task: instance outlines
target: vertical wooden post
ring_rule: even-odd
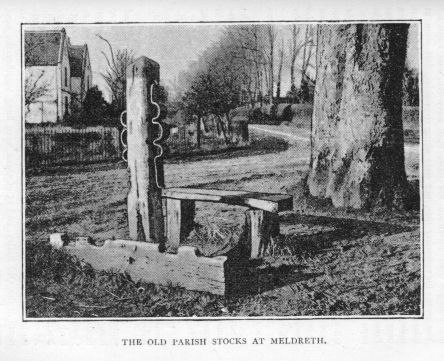
[[[246,211],[246,226],[247,240],[250,244],[250,258],[260,258],[264,256],[267,249],[270,245],[271,241],[271,237],[276,237],[279,233],[279,218],[278,214],[256,209],[250,209]]]
[[[169,251],[176,251],[182,241],[184,241],[194,227],[195,203],[193,200],[182,200],[167,198],[167,202],[166,206],[167,210],[167,235]]]
[[[159,133],[158,125],[153,124],[152,120],[158,113],[157,107],[151,103],[150,93],[152,84],[159,81],[159,65],[154,61],[145,57],[140,57],[128,67],[126,75],[127,119],[128,165],[130,175],[130,187],[128,195],[128,218],[130,238],[136,240],[160,243],[160,250],[165,249],[165,241],[164,222],[162,212],[161,190],[157,185],[164,186],[163,160],[158,158],[155,166],[154,158],[158,153],[158,149],[153,145],[153,141]],[[153,100],[156,100],[153,93]],[[157,173],[155,167],[157,164]]]

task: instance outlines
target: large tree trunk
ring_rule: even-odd
[[[404,196],[407,184],[404,161],[402,114],[402,79],[405,62],[408,24],[354,24],[352,25],[320,25],[318,33],[317,72],[311,137],[312,145],[310,168],[307,183],[311,195],[318,197],[331,199],[334,206],[360,208],[378,206],[403,206]]]

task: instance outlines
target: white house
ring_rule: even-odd
[[[80,105],[83,100],[87,90],[92,86],[92,75],[87,45],[79,46],[71,45],[64,28],[57,30],[24,31],[25,45],[25,120],[29,123],[57,122],[63,120],[67,114],[71,113],[73,105]]]
[[[31,31],[25,31],[25,115],[26,121],[31,123],[52,122],[56,122],[64,118],[65,114],[69,113],[70,109],[70,92],[71,88],[70,79],[70,70],[68,54],[68,46],[65,29],[59,30]]]

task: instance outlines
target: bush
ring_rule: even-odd
[[[232,119],[236,117],[239,117],[248,118],[250,110],[245,106],[241,106],[243,107],[238,107],[234,109],[230,110],[229,115],[230,119]]]
[[[280,105],[279,103],[276,109],[276,117],[277,121],[282,122],[289,122],[293,119],[292,118],[291,104],[285,103],[281,103]]]
[[[89,126],[105,126],[120,127],[119,114],[117,114],[113,108],[113,106],[106,102],[101,91],[96,86],[89,88],[85,96],[81,110],[75,111],[65,117],[65,124],[72,127],[79,128]]]
[[[419,107],[417,106],[403,106],[402,112],[403,114],[403,121],[405,126],[407,123],[416,124],[419,128],[419,116],[420,118],[419,111]]]
[[[276,106],[274,105],[267,105],[259,106],[261,105],[256,105],[252,110],[251,112],[250,110],[249,122],[253,124],[277,124],[278,122],[277,118],[276,117]]]

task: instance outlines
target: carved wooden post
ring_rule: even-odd
[[[158,108],[151,101],[151,85],[159,81],[159,64],[146,57],[141,57],[128,67],[126,75],[127,79],[126,91],[127,101],[127,123],[128,165],[130,173],[130,187],[128,195],[128,218],[130,238],[136,240],[160,243],[159,250],[164,250],[165,246],[164,221],[162,211],[161,189],[157,185],[164,186],[163,159],[159,157],[154,164],[154,158],[160,151],[152,144],[159,133],[159,126],[152,123],[152,119],[158,115]],[[156,100],[153,93],[153,100]],[[157,164],[157,172],[155,167]]]

